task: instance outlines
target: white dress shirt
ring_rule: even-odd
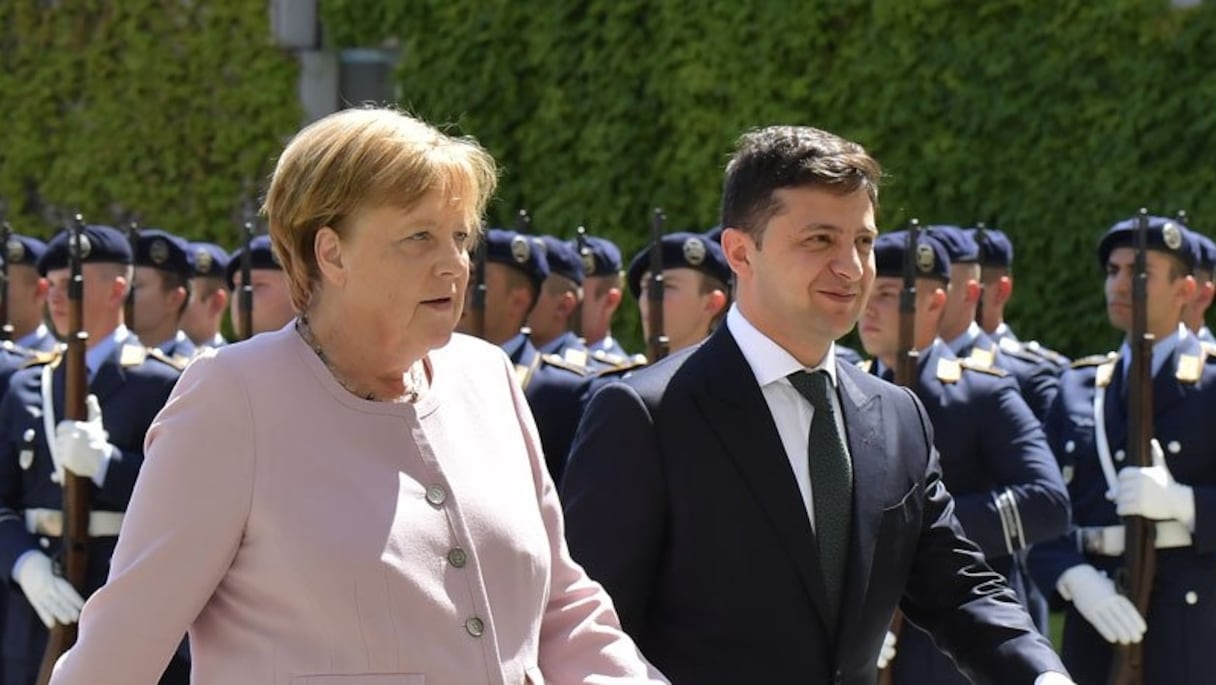
[[[801,495],[809,520],[814,528],[813,498],[808,461],[809,432],[814,410],[809,401],[794,388],[786,376],[797,371],[827,371],[834,389],[838,383],[834,343],[830,346],[821,363],[812,369],[805,367],[787,351],[751,324],[733,304],[726,318],[726,324],[754,375],[769,409]],[[847,439],[838,397],[833,392],[831,399],[836,408],[837,427],[848,451]]]

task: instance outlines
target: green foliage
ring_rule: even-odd
[[[430,121],[447,122],[484,143],[504,166],[502,189],[491,219],[508,225],[516,208],[528,207],[538,230],[569,236],[577,224],[620,241],[627,254],[643,246],[650,207],[666,208],[670,230],[714,225],[723,165],[741,131],[778,122],[816,125],[861,142],[882,161],[889,175],[882,196],[882,227],[895,228],[914,215],[926,223],[971,223],[981,220],[1007,230],[1017,242],[1018,280],[1010,318],[1023,336],[1037,337],[1074,355],[1106,348],[1116,338],[1105,320],[1094,247],[1102,230],[1144,205],[1161,214],[1185,208],[1200,229],[1216,225],[1216,169],[1205,157],[1216,132],[1216,7],[1175,10],[1164,0],[1061,1],[997,0],[981,3],[892,0],[742,3],[732,0],[583,0],[579,2],[513,2],[506,0],[414,0],[405,4],[370,0],[322,0],[328,34],[349,47],[398,38],[405,56],[398,76],[404,105]],[[631,311],[623,332],[638,349],[636,313]]]
[[[270,174],[272,160],[299,124],[294,58],[272,45],[266,0],[76,0],[52,3],[25,0],[0,3],[0,102],[4,103],[0,139],[0,197],[8,198],[15,230],[47,236],[59,209],[78,208],[92,222],[111,223],[131,211],[145,224],[159,226],[193,239],[209,239],[232,245],[237,241],[236,220],[249,185]]]

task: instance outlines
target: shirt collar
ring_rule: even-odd
[[[1151,373],[1154,377],[1181,342],[1187,339],[1190,334],[1184,323],[1180,323],[1176,331],[1162,339],[1154,342],[1152,350]],[[1119,355],[1125,362],[1123,366],[1123,374],[1125,379],[1129,371],[1131,355],[1129,343],[1125,340],[1120,348]]]
[[[37,328],[14,343],[19,347],[31,349],[47,336],[49,332],[45,323],[40,323]]]
[[[86,365],[90,373],[95,373],[102,363],[113,354],[118,347],[130,337],[129,331],[125,325],[120,325],[109,335],[102,338],[95,344],[86,350]]]
[[[752,370],[760,387],[784,379],[794,372],[825,370],[828,374],[834,388],[837,380],[834,342],[830,345],[822,361],[818,366],[809,369],[805,367],[785,349],[752,325],[740,311],[736,305],[732,305],[726,317],[726,323],[729,331],[734,338],[749,366]]]
[[[965,349],[971,346],[978,337],[982,334],[982,330],[976,322],[972,321],[965,332],[953,340],[947,342],[951,350],[957,354],[961,354],[961,350]]]

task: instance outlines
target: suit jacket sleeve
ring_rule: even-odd
[[[658,438],[650,411],[633,387],[615,382],[598,391],[592,399],[577,432],[562,487],[569,546],[574,557],[611,595],[620,615],[623,626],[643,647],[645,619],[654,589],[663,547],[667,513],[665,481],[660,463]]]
[[[183,374],[168,402],[149,430],[145,448],[147,457],[128,508],[107,583],[87,601],[80,622],[78,643],[61,661],[52,682],[63,685],[85,682],[101,685],[156,682],[184,634],[210,598],[238,552],[251,502],[254,477],[253,412],[240,378],[218,358],[202,356]]]
[[[922,405],[910,392],[904,389],[911,398],[919,421],[926,458],[924,474],[920,541],[913,559],[901,606],[910,620],[929,631],[940,648],[950,654],[964,673],[977,685],[1031,683],[1040,674],[1050,671],[1067,672],[1045,638],[1038,633],[1026,612],[1001,577],[988,567],[980,550],[965,536],[955,516],[953,499],[943,485],[937,452],[933,447],[932,427]]]
[[[970,539],[977,543],[986,556],[993,558],[1009,555],[1031,544],[1056,537],[1068,529],[1070,515],[1068,495],[1059,470],[1039,423],[1018,393],[1013,380],[1004,380],[977,413],[989,420],[979,429],[981,458],[996,487],[993,491],[956,496],[956,513]],[[997,497],[1006,492],[1012,495],[1013,506],[1004,518],[998,509]],[[1017,532],[1005,530],[1015,525]]]
[[[541,669],[548,682],[605,685],[612,683],[664,683],[668,682],[642,656],[631,638],[623,632],[609,595],[572,559],[566,543],[563,515],[554,483],[545,465],[536,428],[525,398],[504,356],[505,371],[512,389],[514,404],[529,449],[540,510],[549,537],[551,558],[550,594],[541,623],[539,659]]]

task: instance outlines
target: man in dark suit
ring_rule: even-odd
[[[873,685],[878,654],[897,604],[913,622],[929,630],[975,682],[1017,685],[1070,683],[1063,667],[1001,578],[987,567],[978,548],[965,539],[941,480],[929,419],[913,394],[835,360],[834,341],[854,326],[872,286],[878,165],[861,147],[815,128],[774,127],[747,134],[727,169],[722,210],[724,251],[735,276],[736,303],[723,326],[705,341],[600,391],[591,403],[577,434],[562,489],[571,554],[611,593],[625,628],[673,683],[839,683]]]

